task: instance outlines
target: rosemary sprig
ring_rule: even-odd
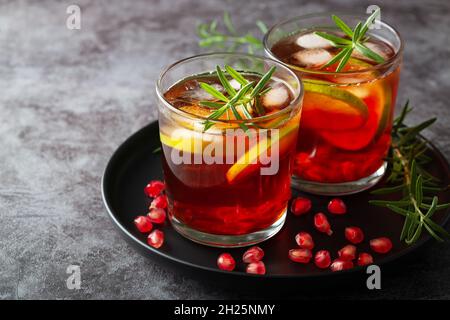
[[[200,39],[199,44],[200,47],[206,47],[215,50],[234,52],[246,47],[246,51],[251,54],[260,51],[262,51],[263,47],[262,41],[256,37],[250,32],[242,35],[238,33],[234,25],[228,12],[224,12],[223,19],[223,23],[225,27],[225,32],[219,31],[218,28],[218,20],[216,19],[209,23],[199,23],[197,27],[197,33]],[[258,20],[256,24],[261,33],[264,34],[267,32],[267,27],[262,21]]]
[[[439,180],[427,171],[424,166],[432,160],[426,155],[427,145],[419,136],[420,132],[435,122],[435,117],[415,126],[407,127],[404,123],[405,117],[411,110],[407,102],[399,116],[395,119],[392,134],[392,140],[390,156],[388,160],[391,165],[391,172],[387,179],[392,186],[371,191],[375,195],[382,195],[402,192],[401,200],[370,200],[369,204],[385,207],[396,213],[406,217],[400,236],[400,240],[408,244],[416,242],[420,237],[424,229],[436,240],[441,241],[450,237],[449,233],[432,219],[433,214],[438,210],[449,208],[450,203],[438,204],[438,196],[428,196],[432,192],[437,192],[443,190],[439,185]]]
[[[201,101],[200,105],[216,109],[207,119],[204,123],[204,132],[213,126],[212,120],[218,120],[222,115],[231,110],[234,116],[238,120],[244,120],[236,108],[240,108],[247,119],[251,119],[252,115],[248,111],[248,107],[252,108],[258,115],[261,115],[261,109],[257,102],[261,96],[267,92],[265,88],[276,69],[273,65],[260,79],[257,83],[247,81],[244,76],[230,66],[225,65],[225,72],[218,66],[216,66],[216,71],[218,78],[226,92],[226,95],[207,83],[200,82],[200,87],[219,101]],[[237,92],[233,87],[227,78],[227,74],[242,86]],[[239,125],[244,131],[248,131],[248,127],[240,121]]]
[[[341,29],[348,38],[343,38],[326,32],[316,31],[315,34],[331,42],[332,45],[338,48],[341,48],[341,51],[328,61],[322,68],[330,66],[340,61],[335,71],[341,71],[350,58],[354,50],[356,50],[362,54],[378,63],[384,62],[384,58],[379,55],[363,44],[368,41],[369,37],[365,35],[368,30],[370,25],[374,22],[375,18],[379,15],[380,11],[379,8],[373,12],[364,23],[360,22],[357,24],[353,30],[340,18],[336,15],[332,15],[332,18],[338,28]]]

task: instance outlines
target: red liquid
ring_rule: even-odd
[[[183,164],[175,166],[168,163],[164,156],[163,165],[169,201],[169,212],[176,218],[185,224],[197,230],[209,233],[233,235],[245,234],[265,229],[274,223],[283,214],[291,194],[290,187],[291,161],[289,157],[292,152],[288,152],[280,160],[280,168],[278,174],[270,176],[261,175],[258,170],[232,185],[224,178],[231,165],[221,164]],[[165,154],[171,152],[170,148],[164,149]]]

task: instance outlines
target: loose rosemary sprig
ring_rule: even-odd
[[[332,18],[338,28],[341,29],[348,38],[342,38],[326,32],[316,31],[315,34],[331,42],[334,47],[341,48],[341,51],[328,61],[322,68],[330,66],[340,61],[335,71],[341,71],[351,57],[352,53],[355,49],[362,54],[378,63],[384,62],[384,58],[379,55],[363,44],[369,40],[369,37],[365,35],[369,28],[380,13],[380,9],[379,8],[373,12],[364,23],[358,22],[353,30],[340,18],[336,15],[332,15]]]
[[[432,192],[437,192],[443,190],[439,185],[439,179],[431,174],[423,167],[432,160],[425,153],[428,148],[427,143],[420,136],[420,132],[435,122],[435,117],[415,126],[407,127],[404,123],[405,117],[411,110],[407,102],[399,117],[395,119],[392,134],[392,142],[390,156],[388,160],[391,165],[391,173],[386,180],[394,186],[377,189],[371,193],[375,195],[382,195],[402,192],[401,200],[370,200],[369,204],[385,207],[405,217],[405,221],[400,236],[400,240],[408,244],[416,242],[420,237],[424,229],[434,238],[439,241],[449,238],[450,234],[443,228],[432,220],[433,214],[438,210],[450,207],[450,203],[438,204],[438,196],[428,196]]]
[[[247,52],[251,54],[260,51],[262,51],[263,47],[262,41],[254,36],[251,31],[241,36],[237,31],[228,12],[224,12],[223,19],[223,23],[225,26],[226,32],[222,32],[217,29],[218,25],[218,20],[214,20],[210,23],[199,23],[197,27],[197,33],[200,39],[199,42],[199,46],[203,47],[207,47],[214,50],[218,49],[222,51],[235,52],[246,46]],[[262,21],[258,20],[256,24],[262,34],[267,33],[267,27]]]
[[[207,83],[200,82],[200,87],[205,91],[218,100],[216,101],[201,101],[200,104],[206,107],[216,109],[207,119],[204,123],[204,132],[213,126],[214,123],[210,120],[218,120],[222,115],[231,110],[234,116],[238,120],[244,120],[236,108],[240,107],[246,119],[251,119],[252,117],[247,108],[250,107],[260,116],[262,111],[257,102],[260,96],[267,92],[266,84],[269,82],[276,68],[274,66],[267,71],[260,79],[257,83],[248,81],[237,71],[230,66],[225,65],[225,72],[218,66],[216,66],[216,73],[227,95],[226,95]],[[226,73],[240,84],[241,87],[237,92],[233,87],[227,78]],[[249,130],[246,124],[239,122],[239,126],[245,131]]]

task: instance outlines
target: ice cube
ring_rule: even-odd
[[[320,48],[331,48],[332,46],[331,42],[319,36],[314,33],[308,33],[302,35],[297,38],[296,43],[297,45],[307,49]]]
[[[296,52],[292,56],[297,65],[305,67],[315,67],[320,66],[328,62],[332,57],[332,56],[327,50],[323,49],[319,49],[306,49]]]
[[[290,97],[288,89],[284,84],[278,83],[280,84],[277,84],[270,90],[262,96],[262,104],[265,108],[270,110],[277,109],[281,109],[289,104]]]
[[[382,57],[383,59],[388,60],[389,58],[393,53],[391,48],[387,45],[383,43],[382,43],[367,42],[363,44],[368,48]],[[354,57],[360,59],[369,60],[367,59],[372,60],[361,53],[357,50],[353,50],[352,55]]]
[[[234,88],[232,89],[239,90],[241,88],[241,84],[235,79],[233,79],[229,81],[230,85]]]
[[[210,101],[215,100],[217,99],[203,89],[198,85],[197,87],[193,88],[189,88],[189,90],[185,92],[185,94],[184,98],[189,98],[193,100],[200,101]],[[219,91],[223,93],[224,92],[224,88],[219,84],[209,84],[213,87]]]

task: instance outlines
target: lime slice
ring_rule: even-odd
[[[340,88],[330,85],[331,83],[320,80],[313,80],[307,79],[304,84],[305,94],[303,102],[301,126],[305,128],[320,130],[330,130],[334,131],[354,129],[363,126],[367,120],[369,113],[366,105],[362,100],[352,93]]]
[[[367,69],[373,67],[373,65],[365,61],[352,57],[348,60],[346,66],[350,67],[348,68],[350,69],[346,71],[353,70],[360,70]]]
[[[230,183],[236,182],[244,177],[257,170],[262,166],[257,161],[262,153],[270,149],[275,142],[268,137],[269,141],[261,141],[253,146],[234,163],[228,170],[226,174],[227,181]],[[291,132],[293,140],[297,137],[295,133],[299,126],[299,122],[297,117],[295,117],[279,131],[279,140],[280,146],[279,153],[281,154],[284,148],[290,145],[293,141],[287,137]]]
[[[389,123],[391,111],[391,91],[389,85],[380,83],[382,81],[378,81],[371,84],[365,84],[366,89],[369,93],[366,97],[362,98],[369,108],[369,116],[365,125],[359,128],[351,130],[336,132],[324,131],[320,132],[321,136],[328,142],[334,146],[344,150],[355,151],[362,149],[378,139],[378,137],[382,135]]]

